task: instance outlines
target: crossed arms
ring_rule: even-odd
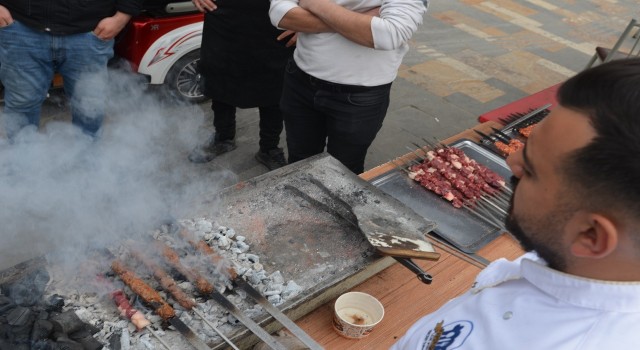
[[[426,10],[422,0],[382,0],[380,7],[374,7],[362,12],[348,9],[330,0],[271,0],[270,16],[273,24],[278,27],[299,32],[311,33],[330,32],[336,32],[356,43],[368,47],[383,50],[393,50],[407,42],[422,22],[422,17]]]

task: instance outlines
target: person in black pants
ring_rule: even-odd
[[[201,57],[199,65],[203,80],[205,95],[211,97],[215,132],[206,143],[195,148],[189,155],[190,161],[197,163],[209,162],[219,155],[235,149],[236,119],[236,108],[247,108],[258,107],[260,116],[259,150],[255,157],[261,163],[271,170],[284,166],[286,162],[283,150],[278,147],[283,126],[283,121],[279,105],[285,66],[294,49],[287,47],[290,42],[277,40],[284,33],[272,25],[268,16],[269,0],[219,0],[214,3],[210,0],[194,0],[194,4],[205,14],[201,52]]]

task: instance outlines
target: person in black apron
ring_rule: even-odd
[[[279,106],[285,65],[293,51],[293,47],[287,47],[288,40],[278,40],[279,36],[283,33],[271,24],[268,14],[270,1],[266,0],[219,0],[214,3],[209,0],[194,0],[194,4],[205,13],[200,62],[199,66],[203,81],[204,94],[212,99],[211,107],[213,111],[215,132],[206,143],[195,148],[189,155],[190,162],[201,163],[210,161],[218,155],[231,151],[237,147],[235,142],[236,126],[236,108],[249,108],[258,107],[260,116],[259,150],[255,158],[271,170],[287,165],[283,150],[278,147],[283,126],[283,121]]]

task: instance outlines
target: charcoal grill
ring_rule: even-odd
[[[287,190],[287,186],[329,205],[335,205],[337,199],[349,208],[357,221],[368,222],[383,231],[386,225],[391,233],[408,242],[420,242],[420,248],[411,253],[412,248],[405,246],[400,247],[408,254],[417,254],[434,260],[438,257],[424,236],[436,227],[435,223],[422,217],[398,201],[355,175],[329,155],[323,154],[285,167],[241,183],[217,193],[204,194],[198,201],[194,201],[190,209],[194,217],[216,218],[218,222],[225,223],[244,235],[252,247],[252,252],[260,256],[262,264],[271,271],[279,271],[302,287],[303,293],[277,307],[292,319],[297,319],[393,263],[393,259],[380,259],[379,250],[372,246],[361,225],[345,222],[346,215],[338,215],[333,210],[319,210],[293,191]],[[28,272],[47,267],[47,261],[41,257],[21,264],[0,273],[0,285],[16,279]],[[239,327],[229,338],[241,348],[247,348],[258,340],[247,329]],[[251,318],[270,334],[282,326],[266,312]],[[216,344],[208,344],[214,349],[227,347],[224,341]],[[334,202],[326,202],[329,193]]]

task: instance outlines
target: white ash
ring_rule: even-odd
[[[138,331],[132,323],[122,317],[108,295],[115,287],[102,287],[103,291],[94,291],[82,290],[82,285],[86,289],[86,276],[72,276],[56,269],[55,264],[46,266],[52,278],[46,290],[47,295],[59,294],[65,297],[64,311],[74,310],[81,320],[101,330],[93,336],[105,345],[104,350],[110,350],[109,342],[112,337],[118,336],[120,349],[139,350],[165,349],[160,342],[146,330]],[[258,255],[251,253],[251,245],[244,236],[238,234],[231,228],[219,225],[205,217],[181,221],[180,225],[202,239],[222,256],[227,265],[217,266],[213,272],[220,274],[229,266],[233,266],[238,275],[259,291],[273,304],[278,306],[297,295],[303,290],[294,280],[287,281],[280,271],[268,271]],[[185,310],[163,291],[161,291],[155,280],[144,277],[145,282],[158,290],[163,298],[176,310],[176,315],[203,340],[210,343],[219,343],[223,340],[215,331],[191,311]],[[242,324],[213,300],[204,300],[198,296],[196,309],[212,324],[227,336],[232,336]],[[162,319],[139,302],[131,304],[151,322],[150,328],[173,348],[189,348],[190,346],[181,334],[171,327],[165,330],[161,329]],[[218,290],[222,293],[245,314],[254,319],[265,313],[261,306],[254,303],[243,290],[235,290],[226,278],[224,283],[218,285]],[[184,248],[184,241],[173,234],[166,225],[149,233],[154,239],[162,241],[175,248]],[[129,246],[125,243],[109,248],[110,252],[119,258],[128,255]],[[187,281],[179,281],[178,286],[188,295],[193,296],[196,290],[193,284]],[[96,260],[94,270],[103,272],[110,262]],[[135,295],[128,287],[124,287],[125,293],[130,297]],[[211,266],[210,260],[206,264],[199,265]],[[75,279],[74,283],[69,283],[69,279]],[[122,287],[119,283],[115,289]]]

